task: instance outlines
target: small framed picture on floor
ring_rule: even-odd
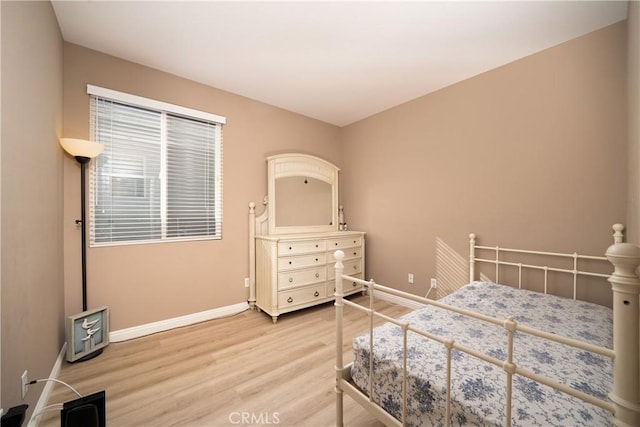
[[[87,360],[100,354],[103,348],[107,346],[109,342],[109,311],[107,306],[99,308],[85,311],[67,318],[66,329],[66,338],[67,342],[66,357],[67,361],[72,362]]]

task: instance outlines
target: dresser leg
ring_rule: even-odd
[[[277,322],[278,316],[272,316],[272,320],[274,324]]]

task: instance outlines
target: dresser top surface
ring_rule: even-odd
[[[342,238],[346,238],[359,236],[363,236],[367,233],[360,231],[336,231],[334,232],[311,233],[289,234],[265,235],[254,236],[256,239],[274,241],[287,240],[285,241],[298,240],[323,239]]]

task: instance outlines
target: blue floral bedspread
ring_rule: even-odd
[[[484,282],[475,282],[444,298],[439,302],[468,309],[501,319],[511,316],[519,323],[556,334],[612,348],[612,310],[598,305]],[[516,333],[515,340],[514,364],[595,396],[605,399],[611,388],[613,376],[611,359],[527,335]],[[506,393],[506,375],[503,369],[454,349],[453,356],[451,424],[457,426],[481,426],[504,425]],[[446,370],[446,351],[443,345],[410,332],[408,338],[408,361],[407,426],[445,426]],[[512,426],[605,426],[612,425],[607,411],[515,374],[513,385]],[[400,319],[436,335],[454,339],[458,342],[501,360],[506,360],[506,332],[503,328],[434,307],[425,307],[405,315]],[[402,330],[388,322],[374,329],[374,401],[400,420],[402,407]],[[354,361],[351,374],[355,384],[369,395],[369,332],[354,339]]]

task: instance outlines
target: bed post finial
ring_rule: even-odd
[[[612,284],[613,296],[614,329],[613,340],[613,348],[615,353],[613,389],[609,396],[615,407],[614,419],[622,425],[636,426],[640,424],[640,336],[639,313],[640,279],[636,272],[640,262],[640,246],[628,243],[616,243],[607,249],[606,257],[614,265],[614,271],[608,280]]]
[[[472,233],[470,234],[469,235],[469,239],[470,243],[469,244],[470,248],[469,263],[469,281],[472,282],[475,280],[475,250],[476,234]]]
[[[614,243],[623,243],[624,241],[624,231],[625,227],[623,224],[617,223],[612,226],[612,228],[614,231],[613,235],[614,241]]]

